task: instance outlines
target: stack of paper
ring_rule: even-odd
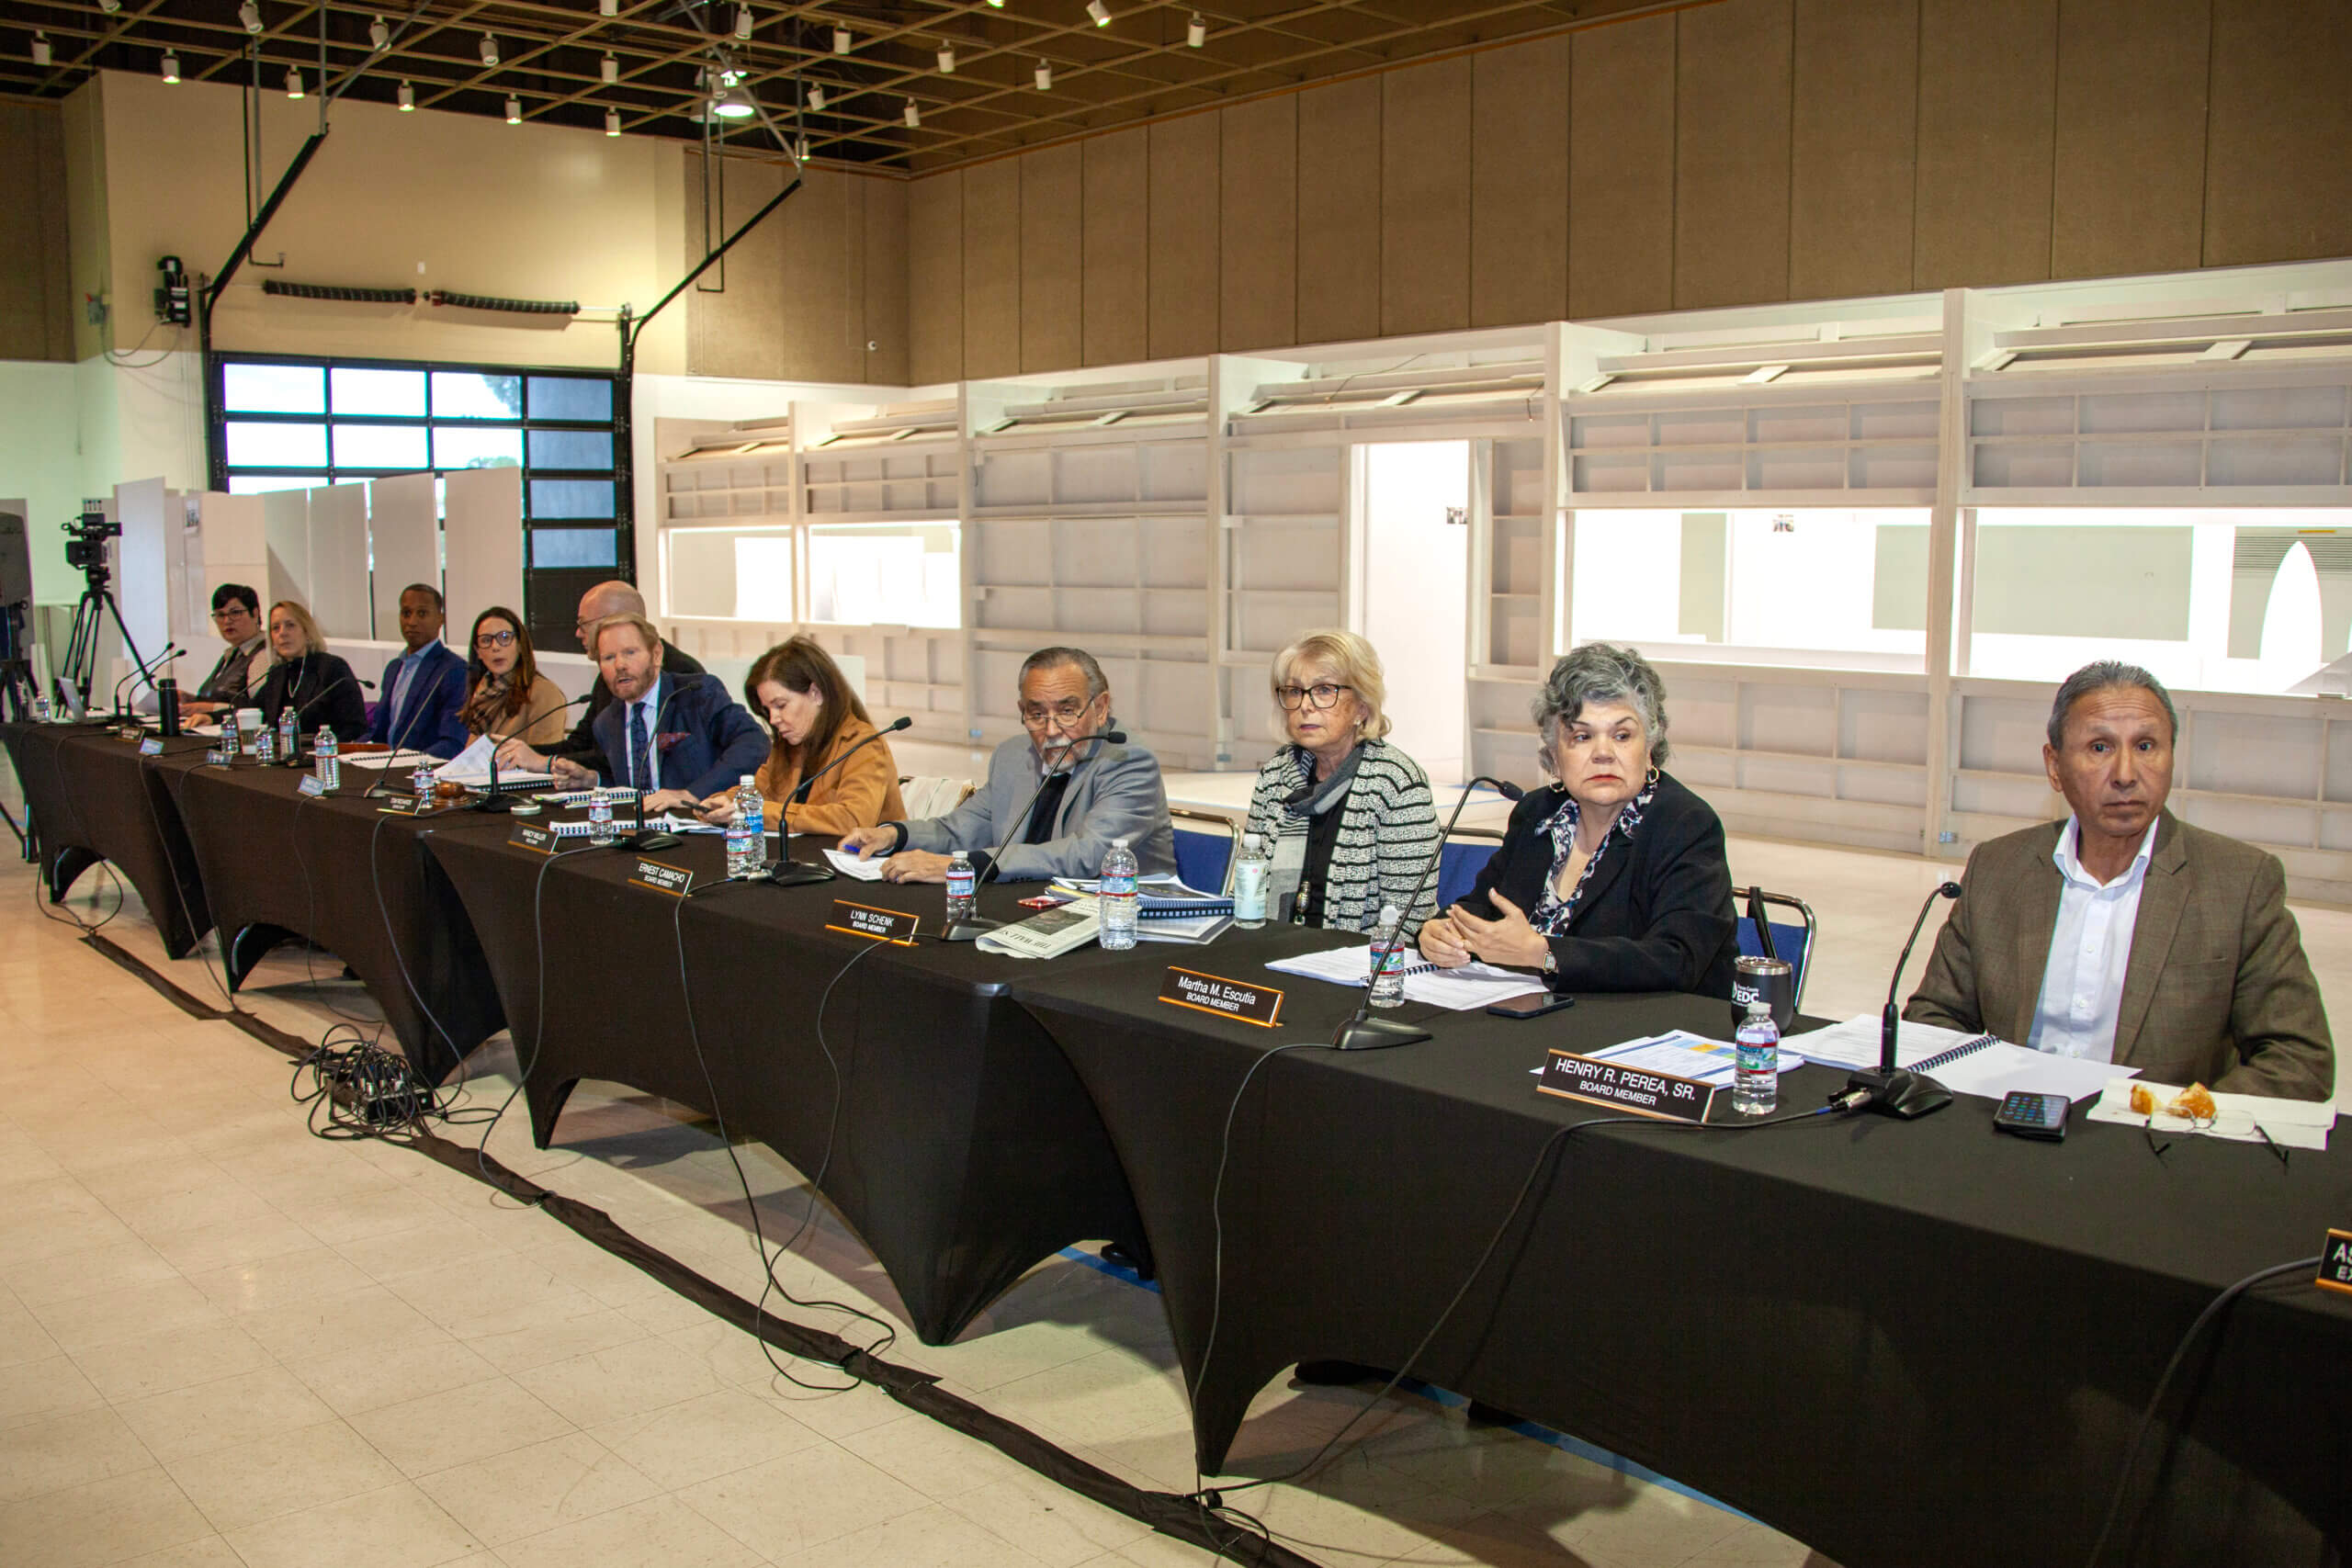
[[[488,734],[477,738],[454,758],[435,765],[436,779],[486,790],[492,783],[492,769],[495,745]],[[534,787],[554,782],[551,773],[500,770],[496,780],[502,790],[510,787]]]
[[[890,857],[886,854],[862,860],[856,855],[828,847],[822,852],[827,863],[841,874],[861,881],[880,881],[883,877],[883,869]]]
[[[2013,1091],[2062,1094],[2075,1102],[2099,1092],[2110,1077],[2130,1076],[2136,1069],[2118,1068],[2111,1063],[2044,1054],[1984,1036],[1905,1021],[1900,1023],[1897,1040],[1897,1066],[1922,1070],[1951,1091],[1997,1100]],[[1880,1060],[1881,1019],[1865,1014],[1829,1028],[1789,1037],[1787,1043],[1815,1063],[1850,1068],[1876,1067]]]
[[[1402,971],[1406,999],[1456,1010],[1469,1010],[1511,997],[1542,992],[1547,988],[1542,979],[1475,962],[1449,971],[1412,959]],[[1362,987],[1370,984],[1370,944],[1329,950],[1269,962],[1267,968],[1341,985]]]
[[[1589,1054],[1592,1058],[1720,1085],[1731,1085],[1736,1071],[1736,1052],[1734,1043],[1708,1039],[1680,1030],[1663,1034],[1645,1037]],[[1776,1071],[1784,1074],[1806,1064],[1805,1058],[1784,1044],[1780,1051]]]
[[[2086,1120],[2148,1127],[2158,1133],[2190,1134],[2245,1143],[2268,1143],[2281,1147],[2324,1150],[2335,1114],[2332,1102],[2298,1100],[2233,1093],[2214,1093],[2216,1115],[2210,1122],[2196,1122],[2158,1111],[2153,1115],[2130,1110],[2131,1077],[2109,1076],[2098,1102],[2086,1113]],[[2160,1109],[2181,1092],[2176,1087],[2143,1080]],[[2115,1070],[2110,1064],[2097,1064],[2113,1075]]]

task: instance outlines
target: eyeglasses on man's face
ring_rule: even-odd
[[[478,633],[474,639],[477,648],[485,650],[507,648],[516,641],[516,634],[512,628]]]
[[[1021,704],[1019,711],[1023,724],[1032,728],[1043,728],[1052,721],[1066,727],[1075,724],[1091,705],[1093,699],[1067,698],[1051,705]]]
[[[1303,705],[1317,710],[1328,710],[1333,706],[1341,693],[1352,689],[1343,683],[1319,682],[1310,686],[1284,685],[1275,688],[1276,698],[1285,711],[1295,711]]]

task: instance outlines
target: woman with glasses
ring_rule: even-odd
[[[306,608],[296,601],[282,601],[271,605],[266,625],[270,648],[276,659],[251,704],[261,711],[265,722],[273,726],[289,706],[296,712],[299,730],[306,735],[329,727],[340,741],[354,741],[365,735],[368,725],[365,701],[357,680],[347,662],[326,649],[324,635]]]
[[[767,717],[773,735],[770,755],[754,776],[765,803],[764,818],[768,831],[842,835],[906,816],[889,743],[878,739],[867,711],[833,660],[813,637],[800,634],[770,649],[753,662],[742,684],[748,706]],[[731,787],[704,799],[696,810],[706,821],[721,826],[731,820],[736,804]]]
[[[1730,998],[1736,928],[1723,827],[1710,806],[1660,768],[1668,756],[1664,684],[1651,663],[1631,649],[1589,642],[1559,660],[1534,705],[1542,766],[1555,783],[1528,794],[1513,811],[1504,841],[1465,897],[1422,926],[1418,942],[1424,956],[1442,968],[1472,961],[1541,973],[1556,991],[1679,991]]]
[[[1300,636],[1274,658],[1270,682],[1290,741],[1259,771],[1244,831],[1259,835],[1272,855],[1269,911],[1294,923],[1348,931],[1370,931],[1386,902],[1398,905],[1408,934],[1434,909],[1434,877],[1419,886],[1438,840],[1438,826],[1427,777],[1412,759],[1385,739],[1391,726],[1383,710],[1385,681],[1378,655],[1363,637],[1344,630],[1317,630]]]
[[[564,694],[552,681],[537,672],[530,637],[519,615],[508,608],[493,605],[478,615],[469,641],[468,697],[461,712],[469,739],[488,734],[503,739],[515,739],[534,747],[550,746],[565,737],[568,713]]]

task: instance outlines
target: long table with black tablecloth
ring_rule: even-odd
[[[364,794],[378,773],[346,763],[341,791],[315,798],[300,793],[308,771],[241,762],[228,769],[207,764],[199,750],[151,760],[184,819],[219,930],[231,987],[235,989],[269,948],[293,937],[312,940],[349,965],[377,999],[405,1055],[430,1082],[444,1080],[467,1053],[506,1025],[474,928],[424,845],[444,836],[503,837],[504,819],[459,810],[419,818],[388,812]]]
[[[1212,1205],[1227,1116],[1245,1073],[1277,1044],[1327,1041],[1359,993],[1264,971],[1266,957],[1331,943],[1328,932],[1231,936],[1188,961],[1213,975],[1287,987],[1279,1030],[1154,1001],[1160,952],[1126,966],[1039,970],[1015,989],[1075,1065],[1127,1171],[1159,1269],[1205,1472],[1218,1470],[1252,1393],[1294,1361],[1326,1357],[1396,1369],[1441,1317],[1544,1154],[1523,1210],[1413,1373],[1601,1445],[1744,1508],[1848,1565],[2081,1562],[2086,1556],[2140,1411],[2179,1336],[2222,1288],[2260,1268],[2318,1253],[2326,1225],[2352,1221],[2352,1148],[2293,1153],[2194,1138],[2158,1158],[2143,1131],[2082,1122],[2058,1145],[1996,1134],[1993,1101],[1968,1097],[1922,1122],[1827,1118],[1746,1132],[1610,1126],[1553,1141],[1564,1126],[1610,1112],[1536,1093],[1530,1073],[1552,1043],[1588,1050],[1677,1027],[1724,1037],[1727,1004],[1692,997],[1584,997],[1572,1010],[1532,1021],[1413,1010],[1434,1039],[1379,1052],[1297,1051],[1263,1063],[1233,1120],[1219,1242]],[[2352,1528],[2352,1301],[2314,1289],[2308,1277],[2242,1298],[2187,1367],[2157,1433],[2165,1487],[2121,1561],[2216,1564],[2313,1562]],[[1844,1075],[1807,1066],[1782,1079],[1782,1110],[1819,1108]]]
[[[815,1179],[876,1257],[925,1342],[949,1341],[1023,1272],[1065,1246],[1092,1237],[1136,1241],[1140,1230],[1120,1167],[1076,1075],[1039,1025],[1006,994],[1006,983],[1031,964],[935,939],[907,948],[827,930],[836,898],[918,915],[936,933],[944,889],[842,880],[804,887],[722,881],[721,840],[699,835],[648,855],[581,845],[550,856],[493,837],[447,835],[429,841],[482,934],[516,1043],[535,1139],[545,1147],[572,1086],[583,1077],[616,1082],[721,1115],[729,1132],[759,1138]],[[684,901],[639,879],[641,857],[685,868],[702,887]],[[1073,971],[1136,969],[1131,958],[1090,948],[1056,961]],[[995,918],[1018,918],[1032,886],[985,890],[982,909]],[[796,840],[796,856],[820,858],[814,840]]]
[[[162,776],[141,756],[139,741],[119,739],[105,726],[11,723],[0,731],[24,791],[29,827],[40,848],[43,877],[52,901],[62,899],[83,872],[103,860],[118,867],[138,892],[156,927],[165,953],[175,959],[186,956],[211,927],[211,919],[189,840]],[[201,750],[203,743],[190,738],[159,741],[168,750]]]

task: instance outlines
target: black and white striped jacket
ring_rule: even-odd
[[[1343,815],[1329,866],[1320,923],[1329,930],[1369,931],[1377,919],[1384,888],[1400,901],[1437,846],[1438,823],[1426,774],[1409,756],[1385,740],[1364,741],[1346,798],[1338,808]],[[1278,837],[1307,835],[1308,818],[1287,814],[1283,805],[1312,776],[1312,757],[1287,744],[1260,769],[1243,831],[1261,835],[1270,853]],[[1435,909],[1435,878],[1430,878],[1415,908],[1406,912],[1405,930],[1410,936]]]

